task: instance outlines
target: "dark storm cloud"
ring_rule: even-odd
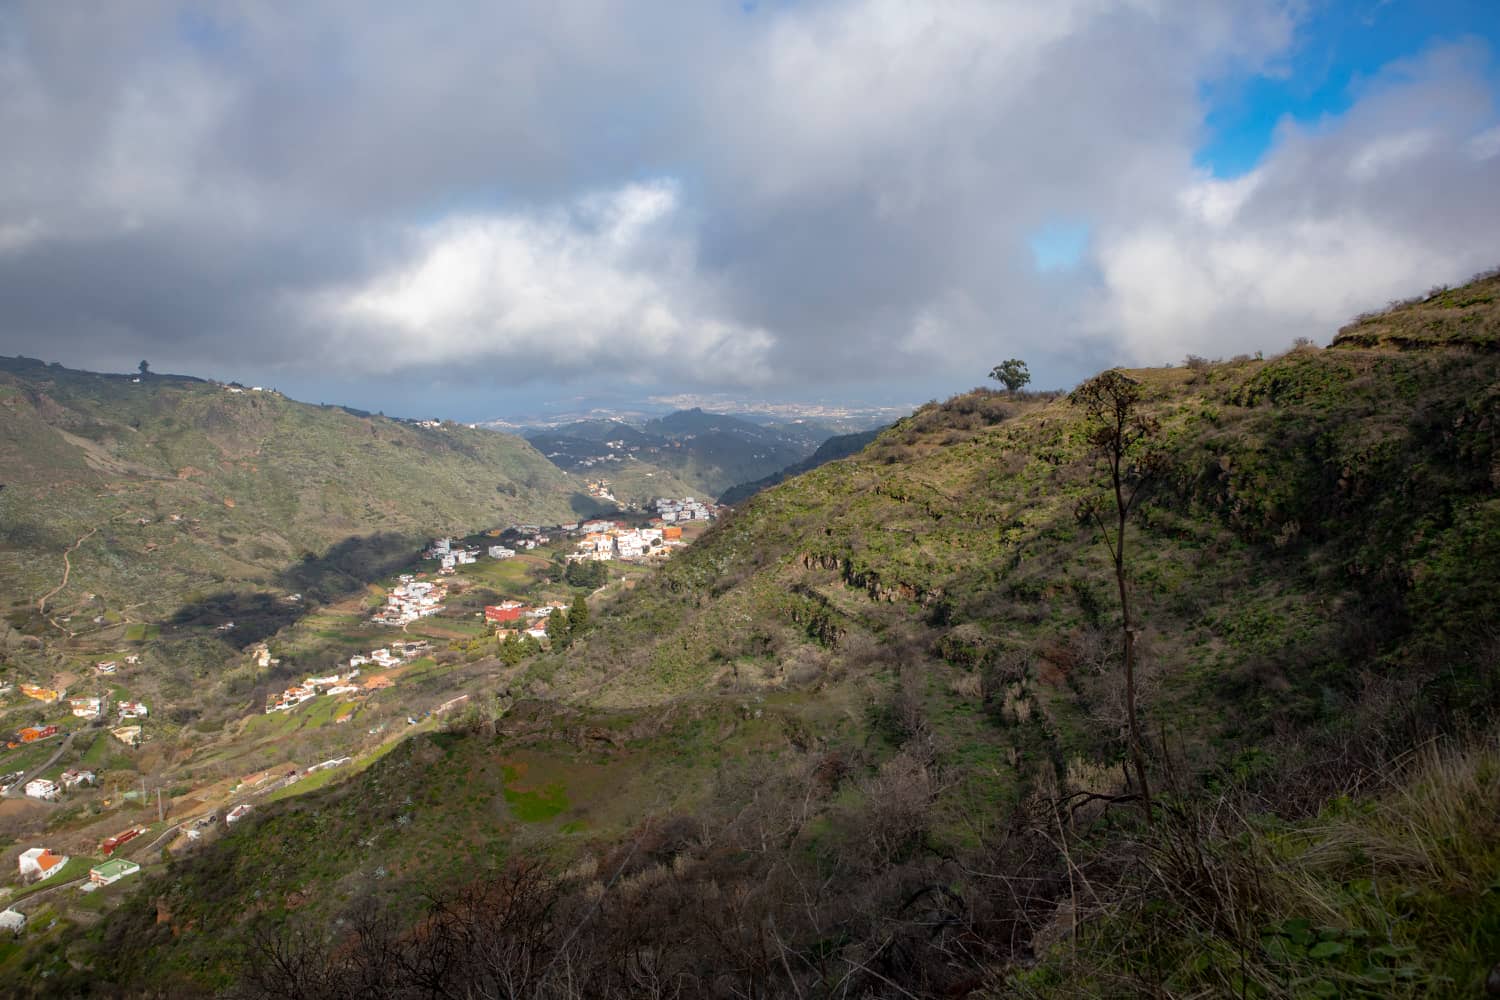
[[[1214,182],[1191,165],[1202,131],[1199,83],[1231,66],[1261,68],[1287,48],[1295,19],[1278,4],[833,0],[744,11],[738,4],[642,5],[596,0],[563,4],[120,4],[83,14],[70,4],[19,3],[0,13],[0,238],[0,349],[91,365],[132,364],[143,354],[184,369],[327,370],[376,383],[399,371],[444,371],[468,383],[614,378],[643,385],[785,385],[982,373],[1000,352],[1038,358],[1062,377],[1117,360],[1161,362],[1184,352],[1276,347],[1358,300],[1383,298],[1490,263],[1499,147],[1482,48],[1441,48],[1366,87],[1345,119],[1287,132],[1252,176]],[[1027,246],[1032,233],[1057,221],[1086,226],[1088,247],[1075,268],[1039,274]],[[1328,268],[1318,287],[1285,272],[1288,259]],[[1468,211],[1437,204],[1422,178],[1436,178]]]

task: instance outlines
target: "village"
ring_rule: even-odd
[[[645,512],[634,510],[556,525],[512,524],[460,539],[436,538],[420,554],[420,561],[362,597],[306,613],[307,628],[333,628],[340,636],[334,645],[308,645],[297,630],[243,646],[243,664],[255,677],[276,676],[283,665],[313,655],[328,666],[299,673],[299,680],[264,694],[256,719],[234,725],[230,745],[261,748],[258,770],[233,778],[217,765],[193,779],[136,759],[137,753],[160,757],[184,745],[188,729],[157,712],[139,692],[144,646],[105,652],[46,683],[14,683],[0,690],[39,710],[7,738],[0,795],[42,809],[60,809],[92,821],[69,834],[67,825],[28,842],[22,833],[14,847],[19,888],[0,889],[0,928],[20,932],[39,897],[62,886],[92,895],[153,865],[157,849],[176,853],[243,822],[260,803],[320,786],[337,770],[360,766],[415,729],[439,727],[472,701],[462,679],[498,650],[506,663],[551,646],[576,601],[607,586],[626,586],[678,550],[722,512],[710,502],[684,497],[656,499]],[[236,626],[227,617],[201,626],[212,634],[227,634]],[[321,750],[322,763],[299,767],[289,757]],[[390,639],[357,638],[362,628],[398,631]],[[610,492],[608,481],[597,481],[590,492],[604,500]],[[301,604],[301,593],[279,596],[280,603]],[[97,830],[115,816],[134,822],[112,826]],[[606,575],[602,564],[620,564]]]
[[[122,697],[112,700],[109,694],[88,695],[68,698],[67,689],[53,689],[22,682],[15,687],[23,695],[44,705],[67,704],[70,716],[89,722],[104,721],[114,715],[118,724],[109,730],[118,741],[130,746],[139,745],[142,729],[138,722],[150,715],[149,707],[143,702]],[[61,732],[57,724],[40,724],[19,728],[6,743],[7,750],[49,739]],[[118,670],[118,660],[99,661],[95,668],[99,675],[113,675]],[[132,655],[124,659],[137,664],[140,657]]]
[[[394,627],[404,627],[423,618],[438,614],[446,608],[443,602],[447,596],[447,587],[441,583],[418,579],[412,574],[402,574],[399,578],[399,585],[391,589],[387,594],[385,605],[369,619],[376,624]]]
[[[545,622],[554,614],[566,617],[570,606],[563,602],[553,601],[533,607],[517,600],[504,600],[496,604],[485,606],[483,611],[486,622],[496,626],[495,634],[498,639],[517,638],[525,637],[544,642],[549,638]]]
[[[348,659],[348,670],[320,676],[308,676],[299,684],[291,686],[269,698],[265,710],[266,714],[292,710],[301,704],[321,695],[355,697],[393,686],[394,682],[386,675],[377,674],[361,679],[361,669],[369,664],[384,669],[398,668],[426,654],[431,644],[425,640],[397,641],[390,643],[388,648],[376,648],[368,654],[357,654]]]
[[[644,561],[665,558],[684,544],[683,526],[694,522],[707,523],[718,517],[724,508],[690,496],[678,499],[660,498],[653,501],[654,515],[635,525],[628,519],[599,518],[547,527],[523,524],[487,533],[500,541],[486,546],[460,544],[449,538],[436,538],[424,553],[424,558],[439,560],[439,576],[454,575],[459,567],[478,563],[482,552],[490,559],[505,560],[561,539],[572,542],[572,549],[566,556],[567,561]],[[403,625],[441,609],[442,585],[403,575],[402,586],[388,594],[387,605],[374,619],[384,624]],[[590,493],[597,497],[608,496],[609,483],[605,479],[589,482]]]
[[[0,930],[19,936],[27,927],[28,915],[19,905],[29,905],[45,891],[74,885],[79,893],[90,894],[141,872],[143,862],[116,855],[127,844],[134,846],[145,841],[137,839],[155,832],[155,827],[135,825],[100,840],[95,851],[102,859],[74,857],[48,847],[29,847],[17,856],[18,880],[23,890],[22,897],[0,912]],[[190,844],[203,840],[206,833],[229,829],[252,813],[255,807],[251,803],[242,801],[225,811],[222,818],[215,812],[168,826],[150,847],[176,837]],[[293,769],[285,774],[265,775],[251,775],[235,786],[233,791],[254,794],[264,794],[318,772],[342,766],[353,760],[348,756],[329,760],[303,770]],[[63,780],[71,787],[98,781],[91,771],[64,771]],[[55,798],[55,795],[32,794],[31,784],[52,784],[39,779],[28,784],[26,795],[38,798]]]

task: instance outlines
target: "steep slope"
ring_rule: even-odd
[[[40,618],[71,618],[69,632],[87,631],[98,624],[160,621],[208,592],[246,587],[324,595],[353,583],[377,563],[434,532],[463,531],[511,520],[567,519],[574,498],[570,480],[518,438],[448,425],[432,428],[291,401],[278,395],[173,376],[110,376],[7,358],[0,367],[0,585],[10,597],[9,617],[21,629],[52,628]]]
[[[1340,331],[1332,346],[1339,348],[1383,348],[1401,350],[1436,348],[1451,348],[1493,352],[1500,341],[1500,312],[1494,308],[1500,292],[1500,272],[1491,271],[1458,288],[1441,287],[1381,311],[1363,315]]]
[[[1118,613],[1106,548],[1077,511],[1102,485],[1083,414],[1064,397],[1016,400],[983,390],[920,409],[859,454],[765,490],[613,606],[571,647],[494,674],[503,717],[414,745],[349,788],[277,810],[143,886],[71,960],[114,981],[187,993],[248,977],[258,995],[286,994],[315,981],[389,992],[417,985],[401,971],[445,955],[442,983],[523,983],[522,995],[868,995],[1393,995],[1471,996],[1500,944],[1485,805],[1493,793],[1492,753],[1406,773],[1393,763],[1436,734],[1491,733],[1500,694],[1500,360],[1494,338],[1418,340],[1417,331],[1495,320],[1487,278],[1443,303],[1411,303],[1379,321],[1408,329],[1401,344],[1350,341],[1273,358],[1131,372],[1155,421],[1156,483],[1132,525],[1129,569],[1139,626],[1141,710],[1162,811],[1146,826],[1126,778]],[[35,988],[78,973],[55,954],[28,967]],[[359,834],[369,859],[318,849]],[[439,888],[442,905],[416,912],[413,893]],[[358,915],[384,912],[392,926],[354,925]],[[421,838],[402,837],[423,810]]]
[[[1173,675],[1160,681],[1172,715],[1206,699],[1235,702],[1234,725],[1246,736],[1277,719],[1337,717],[1355,679],[1351,667],[1384,657],[1419,658],[1456,642],[1486,621],[1498,596],[1475,562],[1465,568],[1457,554],[1487,555],[1494,543],[1499,359],[1493,337],[1460,349],[1386,350],[1348,346],[1348,331],[1333,350],[1302,348],[1276,359],[1132,372],[1144,387],[1168,463],[1140,517],[1135,576],[1156,661]],[[1078,501],[1099,487],[1077,410],[1064,399],[1016,403],[994,393],[978,392],[918,411],[857,458],[819,469],[759,495],[685,559],[667,568],[614,632],[632,635],[628,660],[614,660],[619,648],[574,663],[580,686],[600,698],[655,699],[714,684],[740,659],[771,667],[748,636],[761,626],[726,628],[726,621],[789,589],[807,588],[853,626],[891,602],[916,607],[954,663],[981,667],[1013,653],[1029,664],[1037,694],[1061,684],[1064,703],[1091,630],[1108,629],[1113,609],[1103,544],[1075,518]],[[1471,287],[1437,320],[1432,302],[1397,309],[1384,323],[1493,323],[1492,278]],[[681,677],[666,666],[682,644],[714,654],[690,658]],[[647,644],[630,626],[633,617],[653,635]]]
[[[867,431],[830,437],[823,442],[812,455],[771,475],[751,482],[738,484],[723,492],[719,498],[720,502],[727,505],[741,504],[755,494],[793,477],[817,468],[830,462],[849,457],[861,451],[878,437],[883,427]]]

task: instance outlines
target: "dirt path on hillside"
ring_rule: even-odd
[[[37,600],[38,613],[45,614],[46,602],[55,595],[64,589],[67,585],[71,569],[70,554],[75,551],[89,538],[99,531],[97,525],[67,548],[63,554],[64,572],[60,584]]]

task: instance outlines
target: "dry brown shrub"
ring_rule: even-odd
[[[979,673],[960,673],[951,678],[949,684],[949,690],[957,696],[974,701],[982,701],[984,694],[984,679]]]

